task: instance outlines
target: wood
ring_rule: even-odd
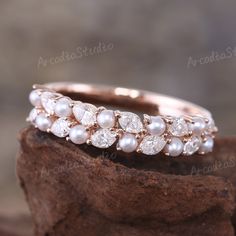
[[[41,132],[30,126],[21,132],[20,137],[21,148],[17,160],[17,173],[31,211],[35,227],[35,235],[51,235],[122,236],[149,236],[153,235],[166,236],[189,235],[220,236],[225,235],[229,236],[234,235],[234,229],[230,219],[233,214],[235,202],[235,195],[234,186],[236,182],[235,166],[236,162],[236,138],[222,138],[217,140],[214,153],[204,156],[169,158],[160,155],[156,157],[149,157],[138,154],[126,155],[117,152],[112,149],[106,151],[85,145],[78,146],[49,134]],[[218,169],[210,166],[217,166],[218,162]]]

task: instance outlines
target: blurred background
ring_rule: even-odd
[[[30,221],[21,219],[28,219],[29,212],[22,193],[18,186],[15,174],[15,158],[18,148],[17,135],[18,131],[27,125],[25,119],[31,107],[28,101],[28,94],[33,83],[44,83],[54,81],[72,81],[105,84],[144,89],[179,97],[196,103],[205,107],[212,111],[221,135],[232,135],[236,133],[235,119],[236,115],[236,35],[235,27],[236,17],[236,2],[232,0],[198,0],[190,1],[138,0],[122,1],[98,0],[94,1],[64,0],[33,1],[28,0],[0,0],[0,97],[1,108],[0,125],[1,132],[0,180],[0,228],[7,230],[12,227],[12,221],[15,227],[19,227],[18,235],[30,235]]]

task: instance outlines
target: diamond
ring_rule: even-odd
[[[33,108],[29,114],[28,118],[28,122],[29,120],[33,125],[35,122],[36,118],[38,114],[38,113],[36,108]]]
[[[73,108],[73,112],[76,119],[82,124],[86,126],[91,126],[95,124],[96,120],[96,115],[97,109],[94,105],[86,103],[80,103],[82,102],[75,104]]]
[[[150,155],[154,155],[158,153],[163,149],[166,144],[166,142],[164,138],[160,136],[155,135],[145,136],[140,145],[140,147],[141,151],[145,154]]]
[[[55,135],[59,137],[66,137],[69,133],[72,122],[67,118],[63,118],[65,117],[61,118],[60,118],[56,120],[53,124],[51,128],[51,132]]]
[[[108,129],[98,129],[91,137],[91,141],[93,145],[99,148],[107,148],[111,146],[116,140],[116,132],[112,131],[111,131]]]
[[[183,136],[187,134],[188,134],[188,127],[187,122],[183,119],[185,118],[180,117],[179,118],[175,118],[173,119],[173,123],[170,125],[169,130],[172,135],[179,137]]]
[[[143,130],[143,125],[138,115],[135,114],[130,112],[121,112],[121,117],[119,119],[119,123],[123,130],[130,133],[138,133]]]
[[[61,95],[57,93],[49,92],[43,92],[41,96],[41,102],[43,107],[46,111],[48,113],[51,115],[55,114],[54,113],[54,109],[56,105],[56,99],[58,99]]]
[[[199,138],[195,136],[193,137],[188,141],[186,142],[184,146],[183,153],[186,155],[191,155],[197,151],[201,145],[201,142]]]

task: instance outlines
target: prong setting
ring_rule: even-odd
[[[99,148],[107,148],[116,143],[117,150],[121,150],[125,152],[134,152],[143,153],[149,155],[154,155],[161,150],[166,156],[177,156],[181,154],[189,156],[196,152],[200,154],[205,154],[212,151],[215,134],[218,130],[210,116],[205,117],[200,115],[186,115],[178,116],[162,115],[151,116],[145,113],[142,120],[136,113],[117,110],[107,110],[104,106],[96,107],[91,104],[73,100],[43,85],[33,85],[34,89],[30,99],[34,108],[26,119],[26,121],[31,123],[37,128],[45,132],[52,133],[57,136],[77,144],[84,143],[95,146]],[[68,112],[64,113],[56,106],[60,103],[61,99],[69,99],[67,104]],[[76,126],[81,126],[79,130],[83,136],[76,136],[76,133],[69,135],[70,131]]]

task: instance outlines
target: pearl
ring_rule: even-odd
[[[213,138],[209,137],[206,138],[208,139],[204,142],[202,144],[199,149],[199,153],[207,153],[212,152],[214,144],[214,142]]]
[[[115,124],[115,116],[112,110],[103,110],[102,112],[98,114],[97,119],[97,121],[100,127],[103,128],[112,128]]]
[[[176,137],[172,138],[171,143],[166,145],[165,150],[165,152],[169,154],[171,156],[176,157],[174,156],[178,156],[182,153],[184,145],[182,141],[178,138],[174,138]]]
[[[29,95],[29,99],[32,105],[36,107],[40,107],[41,105],[41,99],[40,94],[38,90],[33,90]]]
[[[55,114],[59,117],[68,117],[72,115],[72,109],[70,105],[71,104],[71,100],[68,98],[62,98],[58,100],[55,107]]]
[[[193,117],[192,122],[190,125],[190,129],[193,133],[197,135],[201,135],[201,134],[204,130],[206,128],[206,124],[203,118],[199,117]]]
[[[86,128],[82,125],[77,125],[72,128],[71,129],[69,133],[70,140],[74,143],[77,144],[82,144],[86,142],[89,136],[89,134],[86,130]]]
[[[38,128],[42,131],[46,131],[51,127],[52,123],[51,119],[44,114],[43,113],[39,114],[36,118],[35,123]]]
[[[130,134],[124,134],[122,138],[119,141],[119,147],[125,152],[129,153],[135,151],[138,145],[137,139],[136,139],[134,135]]]
[[[152,116],[151,118],[151,122],[147,127],[148,132],[152,135],[161,135],[165,132],[166,126],[166,125],[163,119],[159,116]]]

